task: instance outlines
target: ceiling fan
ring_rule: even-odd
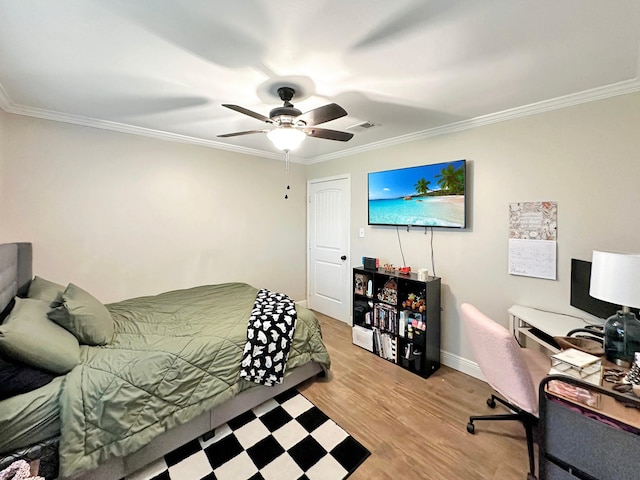
[[[345,142],[353,138],[353,133],[315,127],[318,125],[347,115],[346,110],[334,103],[328,104],[303,113],[294,107],[291,101],[295,94],[295,89],[285,86],[277,89],[278,94],[284,105],[271,110],[268,117],[237,105],[223,104],[224,107],[255,118],[275,127],[271,129],[251,130],[218,135],[222,138],[259,133],[265,133],[278,149],[285,151],[295,150],[307,136]]]

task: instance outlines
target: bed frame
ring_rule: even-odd
[[[127,456],[114,458],[103,464],[95,470],[76,476],[73,480],[115,480],[123,478],[185,443],[210,432],[217,427],[271,398],[323,372],[322,366],[316,362],[311,362],[289,372],[282,384],[271,387],[258,386],[242,392],[235,397],[204,413],[187,423],[178,426],[162,434],[141,449]],[[12,243],[10,244],[0,244],[0,312],[2,312],[16,295],[26,295],[32,276],[32,245],[28,243]]]

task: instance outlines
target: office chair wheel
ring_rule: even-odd
[[[486,404],[492,409],[496,407],[496,403],[493,397],[492,397],[488,399],[487,398]]]
[[[475,427],[473,423],[469,422],[467,425],[467,430],[470,434],[474,434],[475,432]]]

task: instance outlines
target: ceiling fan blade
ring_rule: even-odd
[[[303,120],[307,126],[312,126],[321,124],[348,115],[345,109],[335,103],[331,103],[315,109],[306,112],[296,117],[295,121]]]
[[[252,117],[267,123],[272,123],[271,119],[261,114],[252,111],[240,106],[229,104],[223,104],[222,106]]]
[[[321,128],[305,128],[304,131],[308,136],[325,139],[345,142],[349,140],[354,136],[353,133],[339,131]]]
[[[244,131],[236,132],[225,134],[217,135],[217,137],[224,138],[238,136],[253,134],[258,133],[265,133],[268,131],[266,130],[251,130],[249,131]]]

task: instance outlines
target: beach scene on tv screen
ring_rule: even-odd
[[[369,224],[386,225],[408,225],[450,227],[465,227],[465,160],[459,160],[450,162],[369,173],[368,184],[368,197]]]

